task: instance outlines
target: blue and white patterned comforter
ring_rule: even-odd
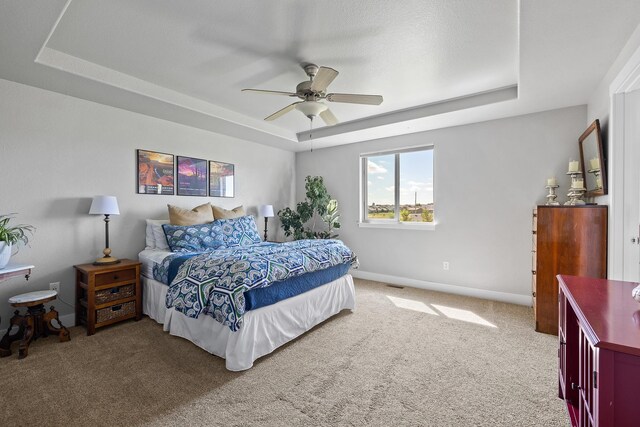
[[[245,311],[244,293],[249,290],[268,286],[272,283],[310,272],[320,270],[344,263],[356,263],[357,260],[351,250],[338,240],[300,240],[280,244],[264,243],[220,249],[205,253],[195,255],[183,262],[169,287],[166,298],[166,308],[173,308],[189,317],[196,318],[202,313],[209,315],[236,332],[242,326],[242,317]]]

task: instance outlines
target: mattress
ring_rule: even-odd
[[[290,278],[262,288],[255,288],[245,292],[245,311],[254,310],[303,293],[322,285],[326,284],[348,273],[351,264],[340,264],[326,269],[312,272]],[[153,270],[154,265],[160,266],[166,257],[175,253],[157,249],[146,249],[139,253],[139,259],[142,263],[142,275],[160,282],[154,277]],[[170,265],[168,277],[175,277],[179,266],[192,255],[186,254],[184,258],[180,257],[173,260]]]
[[[141,270],[141,274],[149,278],[153,278],[153,269],[154,265],[160,265],[164,259],[168,256],[172,254],[172,252],[166,250],[154,249],[145,249],[138,254],[138,260],[142,263]]]
[[[251,368],[254,361],[304,333],[325,320],[345,309],[355,310],[355,289],[351,275],[347,274],[340,278],[296,296],[286,299],[274,304],[247,312],[241,329],[234,332],[208,315],[202,315],[194,319],[165,306],[165,299],[168,287],[160,282],[146,277],[142,277],[143,291],[143,312],[159,323],[172,335],[187,339],[208,352],[226,359],[226,369],[233,371],[239,371]]]

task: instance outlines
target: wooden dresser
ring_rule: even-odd
[[[558,277],[559,283],[559,397],[565,401],[572,426],[591,427],[628,427],[640,425],[640,304],[631,297],[632,289],[639,284],[633,283],[562,275]]]
[[[562,274],[598,278],[607,278],[607,206],[599,205],[587,206],[539,206],[533,211],[532,290],[536,331],[551,334],[558,334],[558,307],[557,303],[558,287],[555,275]]]
[[[87,326],[87,335],[93,335],[97,328],[133,318],[139,321],[142,317],[142,300],[140,278],[140,262],[132,260],[123,259],[120,263],[111,265],[99,266],[92,264],[75,265],[76,272],[76,325],[83,323]]]

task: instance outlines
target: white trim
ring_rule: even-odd
[[[67,0],[67,1],[60,13],[44,42],[38,52],[35,58],[34,62],[38,62],[38,58],[46,47],[57,28],[59,24],[66,12],[70,5],[73,0]]]
[[[609,149],[609,202],[608,279],[624,280],[624,256],[627,239],[625,227],[625,211],[627,206],[638,205],[638,183],[629,182],[629,171],[625,171],[625,152],[630,152],[630,145],[637,143],[625,137],[625,93],[633,90],[640,80],[640,46],[633,54],[609,86],[610,102]]]
[[[436,223],[416,223],[398,222],[392,221],[394,222],[358,222],[358,226],[361,228],[369,228],[392,229],[396,229],[418,231],[434,231],[436,228]]]
[[[426,151],[434,148],[435,144],[433,143],[427,143],[429,144],[424,144],[413,146],[411,146],[399,149],[391,149],[379,151],[361,153],[359,157],[366,157],[383,155],[392,154],[397,154],[410,152],[421,151]]]
[[[352,132],[395,124],[408,121],[492,104],[507,101],[518,99],[518,83],[509,86],[497,88],[485,91],[408,108],[389,112],[350,121],[340,123],[336,125],[323,127],[309,131],[298,132],[297,137],[299,142],[307,141],[313,139],[319,139]]]
[[[624,94],[612,94],[611,101],[609,130],[608,165],[609,218],[608,231],[608,267],[607,278],[614,280],[622,280],[624,272],[624,202],[625,198],[624,183],[624,151],[625,147],[624,134]],[[622,119],[617,119],[619,114]]]
[[[350,274],[355,278],[411,287],[447,293],[503,302],[532,307],[532,297],[529,295],[514,294],[467,287],[420,280],[368,272],[360,270],[351,270]]]
[[[70,328],[74,326],[75,326],[75,313],[69,313],[71,314],[61,315],[59,317],[60,321],[65,328]],[[6,334],[7,328],[0,330],[0,337],[2,337]]]

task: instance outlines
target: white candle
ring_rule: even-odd
[[[571,160],[569,163],[569,168],[568,172],[578,172],[579,170],[579,163],[580,162]]]
[[[594,158],[590,160],[591,169],[594,170],[599,170],[600,168],[600,162],[599,158]]]
[[[556,186],[557,184],[557,182],[556,177],[552,177],[547,179],[547,186]]]

